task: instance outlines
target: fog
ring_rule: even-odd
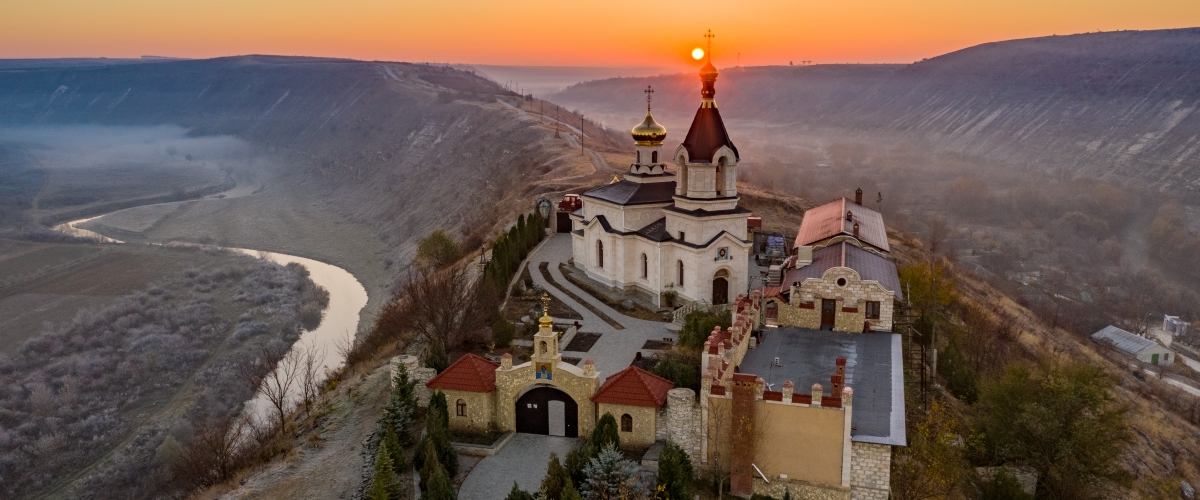
[[[36,159],[39,168],[92,168],[119,165],[141,165],[186,168],[207,167],[228,168],[245,166],[256,161],[252,145],[231,136],[189,136],[187,129],[169,125],[146,127],[118,126],[74,126],[0,127],[0,148],[20,148]]]

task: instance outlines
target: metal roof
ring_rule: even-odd
[[[621,181],[603,186],[584,193],[584,197],[601,200],[620,205],[628,205],[672,203],[676,185],[675,181],[661,182],[649,182],[643,183],[621,180]]]
[[[841,198],[811,209],[805,212],[793,247],[807,246],[840,235],[854,236],[853,226],[856,221],[859,225],[859,233],[856,239],[886,252],[890,251],[885,226],[880,213],[845,198]],[[852,220],[846,220],[847,211],[852,214]]]
[[[835,267],[847,267],[854,270],[865,280],[877,281],[884,289],[894,292],[896,299],[903,300],[904,296],[895,264],[887,259],[847,242],[840,242],[832,245],[813,251],[811,264],[787,272],[783,281],[783,287],[789,287],[796,283],[800,283],[809,278],[820,279],[828,269]]]
[[[1111,341],[1116,348],[1122,351],[1134,356],[1152,347],[1159,346],[1156,342],[1116,327],[1110,325],[1091,335],[1094,340],[1100,341],[1107,340]]]
[[[820,383],[828,393],[830,385],[830,376],[836,371],[835,360],[839,357],[847,358],[845,384],[854,390],[851,437],[853,441],[906,446],[905,415],[901,335],[882,333],[864,334],[823,331],[792,327],[764,329],[763,341],[747,353],[739,367],[740,373],[757,375],[771,385],[769,390],[781,390],[784,381],[792,380],[797,394],[806,394],[813,383]]]
[[[731,140],[718,110],[716,107],[705,107],[701,106],[698,110],[682,145],[688,151],[689,161],[698,162],[712,162],[714,154],[723,146],[728,146],[734,154],[736,162],[740,157],[737,149]]]

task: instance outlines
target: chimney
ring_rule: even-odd
[[[851,221],[853,220],[853,216],[852,211],[849,211],[849,209],[846,213],[845,220],[847,221]]]
[[[755,454],[755,409],[757,376],[745,374],[735,374],[732,379],[731,422],[738,422],[731,428],[730,437],[730,488],[732,494],[748,498],[753,494],[753,472],[752,464]]]
[[[858,222],[855,222],[853,226],[853,236],[857,238],[858,236],[859,238],[859,231],[860,227]]]
[[[839,357],[835,359],[836,367],[836,374],[840,376],[845,376],[846,366],[846,361],[847,361],[845,357]]]
[[[840,393],[843,386],[843,376],[835,374],[831,376],[831,396],[838,396]]]
[[[863,192],[861,188],[858,188],[855,193],[855,203],[859,205],[862,205],[862,198]]]

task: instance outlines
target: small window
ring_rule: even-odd
[[[467,417],[467,409],[466,411],[467,406],[465,400],[459,398],[456,403],[456,415],[460,417]]]
[[[598,240],[597,243],[597,256],[598,268],[604,268],[604,253],[603,246],[602,242]]]
[[[684,285],[684,265],[681,259],[678,263],[678,285],[683,288]]]
[[[679,237],[680,241],[686,241],[686,233],[682,231],[680,231],[680,235]]]
[[[642,274],[642,278],[648,278],[648,259],[647,255],[643,253],[641,254]]]
[[[653,151],[651,156],[652,158],[651,162],[657,164],[658,162],[658,153],[657,151]]]
[[[633,421],[632,417],[628,414],[624,414],[621,418],[621,432],[633,432]]]
[[[867,301],[865,308],[865,315],[866,319],[880,319],[880,301]]]
[[[846,285],[847,281],[845,278],[838,278],[836,282],[839,287],[843,287]]]
[[[637,151],[637,163],[640,164],[642,163],[641,156],[641,152],[639,151]]]

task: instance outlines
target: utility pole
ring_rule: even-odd
[[[585,134],[584,130],[585,124],[585,119],[581,113],[580,141],[581,143],[581,154],[587,154],[584,147],[585,141]]]

